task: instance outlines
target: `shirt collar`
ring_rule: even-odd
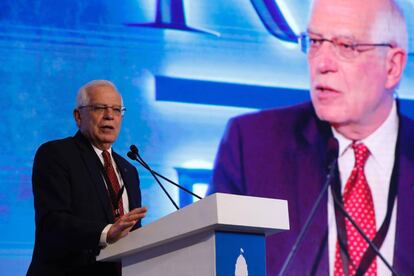
[[[384,164],[388,162],[389,158],[388,154],[384,154],[384,150],[387,148],[390,154],[394,154],[398,132],[398,124],[399,120],[397,114],[396,101],[394,101],[390,112],[387,118],[381,126],[371,134],[363,140],[359,141],[365,144],[369,150],[373,159],[380,164]],[[351,147],[353,141],[347,138],[338,132],[332,127],[332,131],[334,136],[338,141],[339,145],[339,156],[344,155],[347,150]]]
[[[98,156],[102,163],[103,165],[104,163],[104,161],[102,153],[104,151],[96,147],[92,144],[92,146],[94,150]],[[112,147],[110,147],[107,151],[110,153],[111,158],[112,160]]]

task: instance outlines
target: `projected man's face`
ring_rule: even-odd
[[[317,114],[319,118],[329,122],[339,130],[344,127],[368,128],[379,125],[386,119],[392,106],[393,98],[393,89],[396,83],[389,80],[390,58],[391,47],[370,47],[356,50],[352,57],[345,55],[340,46],[324,40],[320,45],[315,43],[318,50],[308,55],[311,83],[311,98]],[[357,43],[389,43],[385,41],[372,41],[372,30],[384,0],[315,0],[308,28],[309,36],[317,41],[318,37],[336,41],[353,41]]]

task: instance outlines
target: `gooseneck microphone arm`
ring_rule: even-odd
[[[345,209],[335,193],[332,193],[335,204],[339,207],[339,209],[355,228],[363,238],[369,245],[373,250],[378,257],[379,257],[392,273],[392,275],[399,275],[380,252],[378,248],[373,242],[364,232],[355,221],[349,214]]]
[[[329,171],[326,180],[322,189],[316,201],[312,208],[310,213],[297,238],[286,260],[285,261],[279,274],[281,276],[285,274],[289,265],[289,264],[295,255],[312,220],[322,200],[322,199],[331,183],[332,179],[334,176],[337,165],[338,147],[338,143],[335,138],[331,138],[328,142],[328,158],[334,158],[329,167]],[[332,193],[335,204],[339,207],[339,209],[357,230],[366,241],[373,250],[378,257],[379,257],[392,273],[394,275],[399,275],[392,267],[380,252],[377,246],[373,243],[352,218],[346,210],[336,194]]]
[[[326,180],[322,189],[309,214],[309,215],[298,236],[288,256],[283,264],[281,271],[280,270],[279,276],[281,276],[285,275],[287,269],[291,261],[295,255],[303,239],[305,234],[309,227],[309,226],[313,219],[319,206],[320,206],[322,200],[330,184],[335,167],[336,167],[337,159],[333,160],[329,168],[329,172],[327,176]]]
[[[149,166],[143,159],[140,155],[138,149],[135,145],[131,145],[130,148],[131,151],[130,152],[137,158],[133,158],[129,156],[129,152],[128,155],[128,157],[140,163],[143,167],[149,171],[151,171],[156,175],[161,178],[189,194],[190,194],[198,199],[202,199],[203,198],[184,187],[166,177],[151,169]]]
[[[284,263],[278,275],[281,276],[285,275],[290,263],[295,255],[303,239],[305,234],[309,227],[315,215],[317,210],[321,203],[323,198],[324,197],[334,175],[336,168],[339,149],[339,145],[337,140],[333,137],[328,139],[327,148],[327,159],[329,163],[328,169],[328,173],[324,184],[321,191],[316,200],[307,218],[305,223],[302,227],[299,234]]]
[[[151,173],[153,177],[172,203],[178,211],[179,209],[179,208],[177,204],[175,202],[162,184],[159,180],[156,174],[147,166],[138,159],[134,153],[130,152],[127,153],[128,157],[138,162]]]
[[[150,172],[153,177],[175,207],[178,211],[179,210],[178,206],[167,191],[158,178],[159,177],[167,181],[177,187],[181,189],[195,197],[199,199],[203,199],[201,197],[195,194],[184,187],[176,183],[160,174],[153,170],[151,168],[143,159],[140,155],[138,151],[138,149],[135,145],[131,145],[130,150],[127,154],[128,157],[133,160],[136,161],[143,167]]]

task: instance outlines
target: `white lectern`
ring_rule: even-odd
[[[226,275],[265,275],[265,236],[289,229],[289,222],[287,201],[273,199],[216,193],[132,232],[123,239],[101,251],[98,260],[122,260],[122,275],[137,275],[154,276],[167,275],[176,276],[195,275],[199,276]]]

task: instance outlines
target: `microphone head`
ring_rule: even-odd
[[[133,160],[136,160],[136,156],[133,152],[129,151],[127,154],[128,157]]]
[[[132,152],[133,153],[137,155],[138,155],[138,149],[135,145],[131,145],[130,148],[130,149]]]

